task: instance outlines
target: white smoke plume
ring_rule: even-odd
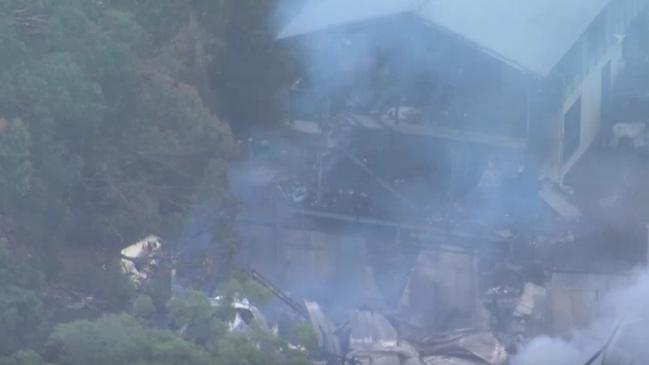
[[[554,338],[545,336],[532,339],[512,361],[512,365],[569,365],[584,364],[599,351],[604,349],[603,353],[591,364],[596,365],[618,365],[645,364],[649,358],[649,346],[647,342],[649,338],[649,272],[637,273],[631,285],[612,292],[604,298],[604,305],[599,310],[591,325],[585,329],[577,331],[568,339]]]

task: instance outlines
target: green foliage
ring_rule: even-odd
[[[172,298],[167,304],[168,317],[171,323],[172,328],[183,331],[185,337],[195,342],[205,345],[209,345],[215,342],[217,338],[223,335],[227,329],[226,322],[234,318],[234,314],[233,310],[229,305],[225,304],[214,306],[208,297],[201,292],[193,291],[189,291],[183,295]]]
[[[5,124],[6,131],[0,133],[0,204],[5,206],[11,197],[22,196],[29,190],[32,170],[30,155],[31,139],[29,131],[21,120],[17,119],[10,122],[0,118],[0,123]]]
[[[290,350],[280,338],[256,327],[246,334],[232,334],[225,331],[235,312],[229,304],[236,294],[260,305],[270,300],[270,292],[240,274],[221,289],[222,305],[215,306],[201,293],[193,292],[167,301],[166,282],[132,301],[133,289],[121,274],[116,261],[91,259],[92,254],[68,255],[92,244],[113,249],[153,232],[174,241],[197,206],[209,202],[218,213],[209,227],[218,243],[219,256],[228,261],[237,251],[237,233],[233,223],[238,206],[227,190],[227,166],[235,150],[229,126],[213,114],[214,107],[238,123],[275,117],[274,98],[283,76],[283,53],[274,46],[267,19],[275,1],[245,0],[91,0],[0,0],[0,213],[17,222],[19,239],[33,244],[45,258],[55,251],[72,261],[46,270],[75,291],[93,297],[92,303],[108,310],[121,311],[131,302],[134,316],[109,315],[96,319],[57,324],[42,353],[60,365],[93,364],[304,364],[305,354]],[[0,356],[0,365],[29,365],[46,363],[36,352],[18,350],[38,345],[38,336],[46,337],[56,311],[40,295],[47,285],[39,275],[24,267],[0,244]],[[149,328],[166,311],[170,327],[182,335]]]
[[[318,335],[310,324],[296,324],[290,328],[290,332],[288,336],[289,341],[294,344],[300,346],[304,347],[308,352],[314,353],[318,351],[319,344]]]
[[[30,269],[22,266],[12,258],[5,242],[0,239],[0,329],[0,354],[9,354],[21,348],[31,345],[38,332],[44,313],[43,303],[36,290],[40,287],[41,280],[39,276]]]
[[[218,341],[217,348],[217,352],[219,356],[220,362],[219,364],[236,365],[245,365],[266,364],[270,365],[269,357],[256,346],[243,334],[229,334],[228,336],[224,336]]]
[[[230,333],[220,338],[217,344],[216,351],[219,364],[228,365],[304,365],[311,364],[308,359],[306,353],[289,349],[285,342],[275,335],[269,332],[259,328],[252,328],[249,332],[243,333]]]
[[[34,291],[13,286],[0,290],[0,326],[4,329],[0,333],[0,353],[8,353],[31,343],[32,337],[37,330],[43,315],[43,303]]]
[[[18,62],[24,58],[27,52],[25,44],[17,36],[12,22],[5,17],[0,17],[0,47],[3,51],[2,57],[0,57],[0,67],[4,69]]]
[[[313,365],[313,362],[309,359],[308,354],[301,351],[291,350],[286,350],[286,357],[284,361],[283,365]]]
[[[172,38],[186,22],[192,7],[188,6],[188,2],[182,2],[171,0],[106,0],[108,6],[123,10],[135,15],[135,20],[144,27],[148,33],[153,36],[153,40],[157,43],[162,43]]]
[[[229,118],[244,123],[269,123],[281,119],[282,105],[276,98],[282,86],[287,84],[290,74],[290,58],[285,50],[277,45],[272,32],[271,15],[279,1],[267,0],[229,0],[226,5],[228,20],[224,35],[226,46],[220,65],[222,78],[218,80],[224,85],[223,91],[224,107]],[[244,127],[236,124],[233,128]]]
[[[30,350],[26,351],[21,350],[9,357],[0,357],[0,365],[47,365],[47,364],[38,353]]]
[[[225,298],[229,300],[236,298],[246,298],[256,305],[262,306],[269,303],[273,296],[271,292],[266,288],[262,286],[256,281],[249,278],[247,274],[243,273],[234,273],[233,277],[230,279],[221,291]]]
[[[139,295],[133,300],[132,311],[133,315],[139,318],[147,320],[151,320],[155,314],[156,310],[153,300],[151,297],[144,295]]]
[[[93,261],[80,259],[68,264],[74,266],[67,269],[66,272],[61,274],[61,279],[77,291],[100,300],[103,307],[107,310],[121,310],[127,306],[134,294],[135,289],[126,276],[122,274],[117,260],[104,264],[99,269]]]
[[[303,365],[310,364],[305,353],[288,349],[284,342],[273,334],[257,328],[245,333],[220,333],[214,340],[215,345],[209,353],[205,348],[186,341],[171,332],[147,328],[134,318],[126,315],[109,315],[94,321],[79,321],[58,325],[50,337],[47,347],[57,364],[68,365],[95,364],[99,365],[142,364],[153,365],[180,364],[265,365]],[[38,364],[39,357],[34,353],[19,356],[15,355],[9,359],[7,365]],[[206,309],[203,303],[195,308],[202,312]],[[192,295],[193,300],[198,300],[198,295]],[[17,358],[26,359],[16,362]],[[187,319],[184,314],[180,316]]]
[[[229,127],[213,115],[198,91],[200,87],[178,77],[193,65],[179,59],[179,53],[164,51],[166,44],[189,20],[192,4],[173,1],[91,1],[73,0],[55,1],[5,0],[0,3],[0,43],[14,52],[0,59],[0,117],[23,120],[10,129],[12,134],[0,137],[0,198],[13,203],[1,205],[19,224],[25,239],[55,245],[74,243],[120,244],[152,232],[171,237],[178,234],[194,204],[200,201],[213,201],[217,204],[231,205],[224,174],[233,149]],[[233,215],[227,215],[213,227],[216,233],[229,224]],[[178,40],[178,47],[193,40],[189,38]]]
[[[97,365],[144,364],[170,365],[185,364],[211,364],[210,355],[204,350],[199,347],[181,339],[170,332],[146,328],[135,319],[125,315],[116,316],[111,314],[94,321],[79,321],[58,325],[50,337],[48,346],[52,352],[57,354],[57,363],[68,365],[82,365],[93,364]]]

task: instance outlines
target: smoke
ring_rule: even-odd
[[[330,0],[304,1],[286,0],[279,6],[275,15],[275,35],[290,46],[302,69],[297,91],[291,98],[292,116],[299,120],[325,120],[350,114],[369,116],[375,120],[389,118],[397,113],[397,104],[412,112],[419,125],[435,128],[468,129],[489,134],[520,136],[524,125],[527,81],[516,70],[457,39],[426,24],[415,16],[422,2],[417,0],[358,0],[352,1]],[[536,173],[525,156],[480,146],[401,135],[398,143],[386,138],[383,144],[378,132],[352,128],[348,138],[353,153],[359,160],[368,161],[377,175],[408,199],[396,200],[382,188],[376,193],[364,191],[383,216],[403,222],[421,218],[422,222],[439,221],[445,210],[459,199],[463,200],[460,212],[450,213],[467,215],[464,219],[488,224],[505,215],[503,201],[517,210],[511,218],[499,219],[497,224],[526,224],[521,217],[535,217],[540,213],[535,183],[515,181],[516,188],[505,187],[506,194],[476,191],[478,179],[492,161],[498,174],[516,179],[523,178],[515,173],[520,164],[528,164],[527,175]],[[336,173],[337,181],[349,185],[348,181],[363,181],[350,173]],[[343,164],[349,165],[364,178],[362,170],[342,158]],[[495,199],[482,199],[484,194],[491,194]],[[368,191],[370,184],[363,182],[362,186]],[[335,187],[348,190],[357,187]],[[334,164],[339,171],[341,164]]]
[[[310,116],[295,119],[307,121],[329,120],[339,110],[381,119],[397,103],[418,108],[425,117],[418,121],[421,125],[466,129],[489,134],[520,137],[529,113],[529,91],[538,85],[505,64],[433,27],[414,21],[405,9],[418,1],[400,0],[285,0],[275,15],[275,34],[290,46],[303,70],[299,97],[292,96],[290,107]],[[380,139],[378,132],[359,127],[340,130],[354,135],[345,137],[351,154],[368,166],[389,185],[416,202],[405,207],[381,186],[373,193],[370,186],[377,185],[359,164],[332,152],[334,163],[327,164],[322,178],[324,190],[308,185],[319,176],[316,167],[297,174],[299,195],[324,196],[325,204],[311,208],[350,214],[340,201],[353,201],[350,193],[367,195],[376,208],[371,213],[381,218],[411,223],[417,218],[440,225],[457,225],[466,230],[508,227],[531,235],[559,231],[552,224],[538,198],[538,173],[542,166],[533,166],[525,153],[480,146],[450,142],[441,139],[406,137]],[[517,359],[519,365],[539,363],[550,364],[576,363],[587,358],[606,341],[626,310],[621,307],[631,302],[630,293],[642,293],[646,279],[641,279],[631,289],[611,295],[606,310],[598,313],[598,321],[590,328],[574,334],[569,340],[547,337],[532,340]],[[309,262],[321,262],[335,255],[323,250],[317,257],[310,253],[295,255],[295,262],[306,262],[304,272],[319,267]],[[283,162],[291,156],[315,156],[316,142],[303,149],[294,142],[296,147],[282,158]],[[340,302],[339,292],[329,296],[330,291],[322,285],[311,285],[320,292]],[[278,240],[294,237],[294,241],[314,242],[313,236],[295,234]],[[356,252],[345,252],[346,257],[352,260],[365,255]],[[308,275],[289,275],[290,280],[305,279]],[[277,141],[270,141],[274,149],[282,149]],[[308,32],[307,37],[284,38]],[[318,4],[307,9],[301,6],[306,3]],[[258,209],[258,202],[253,202],[252,209]],[[329,202],[327,188],[333,192]],[[361,275],[352,272],[344,277]],[[640,295],[643,303],[649,296]],[[357,215],[370,216],[363,211]],[[349,232],[335,232],[341,236]]]
[[[583,358],[581,352],[571,343],[561,339],[552,338],[543,336],[535,339],[529,343],[521,354],[514,359],[513,365],[575,365],[583,362]]]
[[[577,331],[568,339],[548,337],[544,336],[532,339],[512,361],[512,365],[568,365],[583,364],[600,350],[606,346],[605,350],[601,356],[594,364],[612,365],[640,363],[639,361],[649,358],[649,350],[646,345],[646,340],[649,336],[649,273],[644,272],[636,274],[632,283],[626,287],[615,290],[603,298],[603,304],[594,315],[594,320],[588,328]]]

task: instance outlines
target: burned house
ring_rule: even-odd
[[[575,218],[579,215],[557,199],[554,189],[563,185],[564,177],[599,137],[601,132],[615,117],[606,114],[612,85],[623,64],[623,42],[627,28],[647,3],[641,0],[553,1],[522,5],[503,0],[486,3],[438,1],[383,0],[379,1],[311,1],[280,30],[277,38],[301,50],[305,60],[302,76],[293,87],[290,103],[290,118],[297,129],[314,130],[308,126],[315,121],[327,134],[334,119],[350,129],[365,129],[365,133],[384,131],[398,135],[385,143],[413,144],[415,139],[437,146],[427,151],[408,151],[404,153],[446,155],[434,161],[415,162],[425,173],[443,168],[451,186],[475,186],[483,175],[491,176],[489,169],[511,175],[524,168],[547,185],[546,200],[568,217]],[[492,176],[491,184],[498,184],[497,177]]]
[[[549,303],[576,302],[587,297],[563,282],[561,271],[538,262],[534,255],[565,256],[565,249],[556,254],[554,247],[574,243],[574,232],[562,229],[566,223],[580,219],[581,211],[571,203],[565,178],[591,147],[596,145],[615,120],[608,107],[611,89],[623,65],[624,34],[648,2],[640,0],[595,0],[549,1],[521,4],[508,1],[323,0],[308,2],[277,33],[278,41],[297,52],[300,68],[288,93],[286,129],[263,131],[241,143],[250,158],[232,174],[232,187],[242,202],[240,221],[247,263],[302,296],[327,304],[376,305],[387,304],[413,316],[404,320],[447,330],[480,322],[480,306],[491,289],[512,293],[511,312],[528,321],[538,315],[526,309],[530,304],[517,302],[521,296],[535,298],[547,282],[556,284],[548,289]],[[514,277],[502,257],[519,255],[518,282],[500,286],[499,277]],[[425,306],[429,316],[417,317],[416,306]],[[423,304],[419,292],[431,293]],[[502,275],[492,268],[503,265]]]

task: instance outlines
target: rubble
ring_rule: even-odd
[[[350,347],[357,349],[367,349],[391,347],[397,346],[398,342],[397,333],[393,326],[388,322],[386,318],[376,312],[370,311],[359,311],[352,312],[350,324],[351,331],[350,338]]]
[[[479,360],[462,358],[445,356],[431,356],[423,359],[423,364],[428,365],[484,365],[485,363]]]
[[[419,355],[415,348],[399,338],[397,331],[392,325],[384,316],[377,312],[369,310],[358,310],[352,312],[350,321],[349,342],[350,351],[348,355],[349,358],[359,360],[363,365],[368,364],[401,365],[403,359],[419,358]]]
[[[473,325],[477,316],[476,277],[474,257],[471,252],[442,246],[437,250],[422,251],[417,258],[414,270],[408,281],[401,300],[399,311],[402,319],[409,324],[425,328],[436,328],[443,330],[456,326],[460,327]]]
[[[515,309],[515,315],[519,317],[534,317],[538,319],[542,316],[542,308],[547,305],[547,292],[546,288],[540,286],[532,283],[526,283],[523,292]]]
[[[377,352],[374,353],[358,353],[354,355],[353,359],[356,360],[359,365],[401,365],[401,362],[397,354],[386,352],[387,353]]]
[[[154,271],[156,266],[158,266],[162,248],[162,244],[160,238],[154,235],[150,235],[142,240],[126,247],[121,252],[121,259],[120,264],[123,273],[128,276],[132,283],[137,287],[142,286],[144,282],[149,279]]]
[[[403,365],[426,365],[426,364],[423,359],[419,358],[410,358],[403,363]]]
[[[420,326],[429,326],[434,324],[435,316],[436,282],[435,271],[431,255],[421,253],[418,257],[413,271],[404,289],[400,304],[400,313],[406,322]]]
[[[350,351],[347,357],[359,361],[363,364],[427,365],[472,364],[504,365],[508,359],[508,355],[504,347],[493,333],[473,330],[463,330],[447,333],[437,334],[418,339],[407,340],[400,336],[392,325],[381,314],[370,311],[355,311],[350,322],[351,331],[350,336]]]
[[[424,83],[398,85],[402,57],[386,58],[387,48],[367,57],[378,61],[355,69],[355,56],[348,57],[347,70],[335,73],[345,80],[334,88],[321,88],[305,75],[291,92],[290,119],[293,129],[304,133],[298,140],[310,142],[286,170],[292,172],[276,184],[283,196],[272,211],[285,213],[285,220],[273,214],[265,224],[273,229],[274,244],[280,245],[287,230],[299,231],[294,241],[313,241],[312,232],[369,231],[387,241],[425,248],[403,259],[418,255],[408,280],[394,279],[405,286],[395,315],[364,309],[351,312],[349,323],[337,328],[317,303],[306,301],[306,311],[278,292],[278,297],[311,323],[318,334],[323,351],[371,364],[504,364],[525,340],[540,333],[565,333],[590,323],[590,309],[598,309],[601,296],[613,287],[610,275],[559,275],[559,259],[541,263],[544,257],[568,256],[586,262],[578,250],[586,236],[579,231],[588,224],[599,224],[581,199],[580,187],[570,177],[587,151],[594,149],[599,125],[609,129],[613,117],[605,103],[617,65],[617,43],[601,45],[609,51],[592,54],[587,71],[572,66],[570,46],[551,68],[574,83],[555,95],[555,79],[529,81],[524,88],[505,87],[509,70],[527,80],[529,73],[496,67],[492,70],[460,61],[447,68],[448,60],[462,61],[467,55],[454,47],[455,39],[433,38],[430,43],[441,47],[449,40],[448,54],[428,60],[426,69],[414,74]],[[506,273],[507,280],[486,282],[480,269],[481,251],[491,242],[509,258],[518,254],[517,268]],[[612,126],[614,148],[628,138],[636,150],[648,144],[646,123],[618,123]],[[625,200],[617,191],[593,202],[606,209],[623,207]],[[366,85],[348,76],[351,69],[376,81],[364,96]],[[601,95],[590,98],[589,72],[601,81]],[[342,302],[371,285],[335,292]],[[357,273],[332,275],[332,280],[346,282],[362,276]],[[539,265],[542,279],[528,278],[522,271]],[[575,34],[576,48],[589,43],[590,33]],[[366,21],[377,14],[357,17],[359,39]],[[493,85],[474,77],[472,71],[494,77]],[[624,16],[620,28],[627,28],[635,9]],[[601,28],[591,19],[584,23],[588,32]],[[551,125],[545,123],[551,114],[564,122]],[[345,34],[345,43],[360,42],[351,34]],[[342,272],[338,263],[327,266],[328,271]],[[327,264],[347,255],[338,253]],[[251,199],[253,210],[261,205]],[[615,121],[639,121],[615,117]],[[583,99],[567,96],[585,94]],[[319,51],[328,52],[326,44]]]
[[[335,326],[331,323],[317,303],[308,301],[305,301],[305,305],[308,312],[310,321],[314,329],[318,336],[319,344],[320,348],[323,352],[337,356],[343,356],[340,341],[337,335]]]
[[[454,247],[441,246],[421,251],[417,256],[413,270],[408,278],[397,313],[389,313],[384,308],[373,310],[366,306],[349,312],[347,321],[340,326],[331,321],[319,303],[308,300],[294,300],[255,271],[251,271],[251,276],[274,293],[292,312],[291,320],[306,320],[317,333],[320,352],[312,355],[317,359],[326,360],[322,364],[397,365],[504,365],[530,338],[550,331],[553,320],[549,313],[563,314],[558,300],[567,295],[565,285],[557,285],[564,276],[548,276],[544,271],[537,275],[530,265],[517,265],[508,261],[489,262],[497,280],[485,281],[490,277],[480,270],[482,259],[475,251]],[[237,314],[227,329],[237,332],[246,332],[254,322],[271,329],[263,313],[244,298],[232,302]],[[124,250],[122,254],[155,262],[160,243],[149,238]],[[462,320],[450,320],[455,316]],[[579,298],[569,296],[573,301]]]
[[[491,331],[462,330],[431,335],[426,333],[436,332],[434,323],[422,329],[396,317],[387,318],[383,313],[364,307],[350,312],[348,321],[338,327],[330,320],[317,302],[305,300],[303,307],[269,282],[256,271],[252,271],[254,278],[267,287],[283,302],[300,315],[303,309],[307,314],[307,318],[318,337],[320,354],[327,364],[387,365],[472,364],[503,365],[508,357],[505,348]],[[430,280],[446,280],[443,273],[431,269],[438,265],[437,270],[442,270],[463,261],[465,252],[444,252],[437,254],[427,252],[420,255],[417,267],[409,282],[409,289],[413,295],[409,298],[411,305],[416,302],[415,294],[421,294],[421,282],[430,284]],[[242,311],[231,325],[231,330],[237,330],[248,317],[264,318],[253,306],[242,299],[241,305],[234,307]],[[530,285],[529,294],[518,305],[529,312],[530,300],[534,300],[536,291]],[[423,311],[429,310],[424,306],[418,310]],[[431,303],[438,298],[430,297]]]
[[[252,305],[247,298],[236,298],[231,304],[235,311],[235,318],[227,325],[230,332],[244,332],[248,330],[253,323],[265,329],[270,330],[269,326],[266,319],[256,306]],[[219,303],[218,299],[212,303]],[[276,333],[276,327],[272,330]]]
[[[493,333],[471,330],[460,330],[443,334],[433,335],[416,342],[413,342],[420,355],[425,358],[438,357],[451,357],[465,359],[472,359],[480,363],[494,365],[501,365],[506,363],[508,356],[504,346],[500,342]]]

